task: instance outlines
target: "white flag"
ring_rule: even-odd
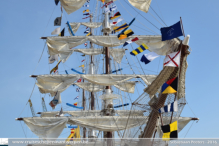
[[[58,35],[60,32],[61,27],[59,27],[55,29],[51,34],[52,35]]]
[[[49,58],[49,64],[51,64],[55,62],[56,60],[58,63],[58,54],[54,54],[56,55],[51,55]]]
[[[167,57],[164,59],[164,66],[166,66],[179,67],[180,63],[180,61],[181,51],[176,52],[172,53],[171,53],[165,56]]]
[[[115,25],[123,20],[124,19],[120,18],[115,22],[113,22],[110,24],[111,26]]]

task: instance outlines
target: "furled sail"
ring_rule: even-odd
[[[101,86],[109,86],[113,85],[117,88],[126,92],[134,92],[134,88],[135,84],[132,82],[127,82],[128,80],[139,77],[148,85],[156,78],[156,75],[115,75],[111,74],[109,75],[105,74],[101,75],[90,75],[92,74],[84,75],[75,75],[71,74],[73,75],[41,75],[37,76],[37,86],[38,86],[41,93],[50,93],[52,97],[53,96],[54,96],[57,91],[61,92],[68,88],[70,85],[74,83],[77,79],[82,78],[90,82],[91,83],[98,85],[100,85],[98,88],[96,85],[95,90],[100,90]],[[90,87],[90,84],[87,88],[85,87],[87,90],[93,90],[91,89],[87,89],[91,87],[92,89],[92,84]],[[82,84],[78,84],[81,86],[82,86]]]
[[[101,91],[105,89],[105,86],[99,85],[94,84],[89,82],[79,82],[74,84],[81,88],[87,91],[92,92],[97,92]],[[119,84],[113,85],[120,90],[125,92],[134,93],[135,89],[135,83],[137,82],[133,81],[127,81]]]
[[[82,53],[86,55],[95,55],[104,54],[104,49],[70,49],[67,47],[53,48],[55,47],[48,47],[48,51],[51,56],[57,54],[58,54],[63,63],[68,59],[73,52],[78,52]],[[120,63],[122,59],[125,54],[125,49],[118,49],[114,48],[116,49],[110,49],[110,54],[117,63]]]
[[[83,25],[90,28],[97,28],[103,25],[101,24],[103,23],[97,22],[83,22],[75,23],[77,22],[73,23],[70,23],[70,25],[74,33],[76,33],[80,26]],[[68,28],[69,32],[70,32],[70,31]]]
[[[147,13],[149,9],[151,2],[151,0],[128,0],[131,5],[140,10]]]
[[[79,79],[80,76],[78,75],[39,75],[41,76],[37,76],[37,83],[36,83],[39,88],[40,92],[43,93],[49,93],[52,95],[50,96],[54,96],[57,91],[61,92],[68,88],[68,87],[78,79]]]
[[[135,41],[136,44],[141,45],[142,43],[146,44],[149,48],[149,50],[158,54],[159,55],[165,55],[177,49],[180,43],[178,39],[174,39],[165,41],[161,41],[161,36],[159,35],[155,36],[131,36],[128,38],[122,40],[118,40],[118,37],[116,36],[75,36],[55,37],[47,37],[47,42],[48,48],[49,50],[53,50],[50,55],[54,55],[58,53],[52,54],[52,53],[58,50],[67,50],[71,48],[75,47],[84,43],[87,41],[90,41],[95,44],[98,45],[106,47],[116,47],[122,45],[129,39],[137,37],[140,39],[137,41]]]
[[[67,114],[78,117],[91,116],[99,116],[101,115],[101,111],[99,110],[90,110],[86,111],[63,111],[63,114]],[[127,110],[115,110],[115,114],[118,114],[120,116],[143,116],[144,111],[138,110],[131,110],[133,111]],[[54,117],[60,112],[58,111],[53,111],[49,112],[41,112],[41,117]]]
[[[85,3],[86,2],[88,1],[86,0],[60,0],[61,4],[67,13],[70,14],[75,11],[81,8]]]
[[[43,118],[37,117],[39,118],[32,117],[34,118],[23,118],[23,119],[25,123],[31,131],[35,134],[40,138],[45,140],[51,138],[58,138],[61,133],[66,126],[68,119],[66,118]]]

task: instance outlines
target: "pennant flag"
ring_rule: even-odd
[[[180,63],[181,51],[176,52],[172,53],[171,53],[166,56],[164,60],[164,66],[179,67]]]
[[[178,104],[177,99],[176,101],[163,107],[159,109],[159,113],[170,112],[174,112],[178,111]]]
[[[92,35],[91,34],[91,32],[89,32],[86,36]]]
[[[145,54],[143,55],[141,59],[141,62],[144,62],[146,64],[150,63],[152,61],[156,58],[160,56],[154,52],[149,52],[151,53]]]
[[[85,47],[87,47],[87,43],[84,43]]]
[[[107,3],[100,8],[102,8],[111,4],[112,3],[114,2],[112,1],[111,1]]]
[[[89,7],[89,5],[83,5],[83,7]]]
[[[174,122],[168,125],[161,126],[162,132],[163,130],[163,135],[162,139],[168,141],[171,139],[178,138],[178,130],[177,121]]]
[[[59,117],[64,116],[62,106],[61,109],[59,113],[59,114],[56,115]]]
[[[105,13],[111,12],[116,10],[117,8],[116,4],[115,6],[114,4],[111,8],[107,7],[105,9]]]
[[[59,35],[60,36],[64,36],[64,34],[65,28],[64,28]]]
[[[82,80],[83,79],[78,79],[77,82],[81,82]]]
[[[79,98],[79,96],[77,96],[74,100]]]
[[[78,66],[80,67],[84,67],[84,65],[80,65],[82,66]]]
[[[178,77],[176,77],[174,78],[169,80],[165,83],[163,84],[161,92],[163,93],[161,94],[169,94],[176,93],[177,92],[178,84]]]
[[[89,9],[87,9],[83,11],[83,13],[88,12],[89,12]]]
[[[80,88],[76,88],[76,92],[80,92]]]
[[[84,13],[86,14],[82,14],[85,15],[91,15],[88,13]]]
[[[57,69],[58,71],[58,65],[60,64],[61,60],[57,63],[57,65],[50,71],[50,75],[54,70],[54,73]]]
[[[164,27],[160,29],[162,36],[162,41],[174,39],[172,38],[176,38],[180,36],[183,36],[183,34],[181,26],[181,22],[180,21],[178,22],[177,23],[173,25],[168,27]]]
[[[54,54],[56,55],[51,55],[49,58],[49,64],[51,64],[55,62],[56,60],[58,63],[58,54]]]
[[[87,3],[90,3],[90,0],[87,0]]]
[[[52,35],[58,35],[60,32],[61,27],[59,27],[55,29],[51,34]]]
[[[129,44],[138,40],[139,40],[138,37],[133,38],[135,39],[131,39],[125,42],[123,46],[124,47]]]
[[[126,38],[134,34],[134,32],[130,29],[128,30],[127,30],[123,33],[119,35],[118,34],[118,39],[121,40]]]
[[[85,74],[83,73],[78,71],[72,68],[71,70],[79,74]]]
[[[55,4],[58,5],[59,1],[60,0],[55,0]]]
[[[86,55],[84,54],[82,55],[80,55],[84,57]]]
[[[81,19],[86,19],[90,17],[89,15],[88,17],[83,18]]]
[[[101,0],[101,1],[104,5],[105,0]]]
[[[77,106],[77,102],[72,105]]]
[[[129,53],[132,55],[135,56],[147,49],[150,48],[148,46],[143,43],[141,46]]]
[[[110,20],[112,20],[116,18],[121,16],[120,12],[116,12],[118,13],[115,13],[113,17],[110,17]]]
[[[113,26],[122,21],[124,19],[120,18],[115,22],[113,22],[109,25]]]
[[[86,61],[85,60],[85,59],[81,61],[82,62]]]
[[[127,23],[124,23],[124,24],[118,27],[114,27],[114,31],[111,33],[113,34],[128,27],[129,27]]]
[[[89,30],[87,30],[83,33],[88,34],[89,32]]]

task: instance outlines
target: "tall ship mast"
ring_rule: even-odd
[[[185,81],[187,65],[187,57],[190,53],[189,48],[189,34],[185,37],[181,17],[179,22],[171,26],[166,26],[161,28],[161,35],[139,35],[134,32],[133,26],[141,23],[137,17],[132,15],[129,10],[124,4],[129,6],[140,14],[137,9],[147,13],[151,7],[152,0],[55,0],[55,4],[61,6],[61,17],[57,17],[54,22],[54,26],[59,26],[51,33],[58,36],[42,36],[41,39],[46,40],[49,57],[49,62],[53,67],[51,71],[43,75],[30,75],[36,81],[40,94],[52,96],[54,98],[47,103],[46,99],[42,97],[42,112],[34,112],[34,103],[31,102],[31,97],[28,101],[32,113],[32,117],[19,117],[15,119],[24,122],[31,131],[43,141],[51,139],[55,140],[60,137],[64,129],[70,132],[65,141],[88,141],[83,145],[101,145],[114,146],[119,145],[123,146],[132,145],[165,145],[167,141],[178,138],[178,133],[192,120],[199,120],[195,117],[182,117],[180,116],[186,103],[185,94]],[[67,14],[74,15],[74,11],[79,11],[80,7],[84,7],[83,12],[84,19],[88,20],[88,22],[62,22],[63,8]],[[153,61],[157,57],[163,60],[163,68],[158,74],[146,74],[142,67]],[[76,53],[83,59],[75,58],[75,62],[81,62],[81,66],[76,68],[65,69],[64,72],[60,71],[60,64],[65,64],[71,56]],[[62,103],[61,96],[69,87],[76,91],[75,97],[66,97],[70,102]],[[130,22],[124,20],[118,6],[116,5],[120,5],[132,16]],[[136,74],[133,68],[134,64],[139,64],[138,70],[141,70],[142,74]],[[82,27],[86,28],[84,31],[85,35],[77,36],[77,32]],[[61,23],[66,23],[66,29],[61,29]],[[130,95],[135,95],[136,89],[139,95],[134,97]],[[94,6],[94,10],[89,9],[92,3]],[[184,35],[183,41],[177,37]],[[124,68],[121,64],[124,60],[126,64]],[[133,62],[133,58],[137,58],[137,62]],[[47,111],[49,105],[52,111]],[[132,47],[135,43],[138,47]],[[155,141],[156,137],[161,139]],[[150,28],[149,32],[154,32]],[[66,36],[69,31],[70,36]],[[143,24],[145,29],[148,27]],[[166,130],[169,126],[170,131]]]

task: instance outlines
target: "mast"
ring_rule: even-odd
[[[83,95],[82,106],[84,107],[83,110],[85,110],[86,104],[85,94],[85,90],[83,89],[82,97]],[[85,140],[86,136],[86,129],[87,128],[83,127],[83,137]],[[84,67],[83,69],[83,73],[85,73]],[[84,83],[84,78],[83,81]]]
[[[153,109],[151,113],[150,112],[150,116],[146,126],[144,130],[144,133],[142,138],[152,138],[156,125],[157,119],[159,115],[159,113],[157,112],[159,108],[161,108],[164,104],[166,100],[168,94],[161,94],[161,92],[157,101],[153,106]],[[181,54],[180,65],[181,68],[184,58],[189,54],[188,47],[189,49],[188,44],[188,42],[189,36],[188,36],[184,39],[183,44],[182,42],[180,46],[179,44],[179,49],[177,50],[181,50]],[[178,68],[175,68],[170,75],[168,79],[170,79],[176,76],[177,76],[178,70]]]

